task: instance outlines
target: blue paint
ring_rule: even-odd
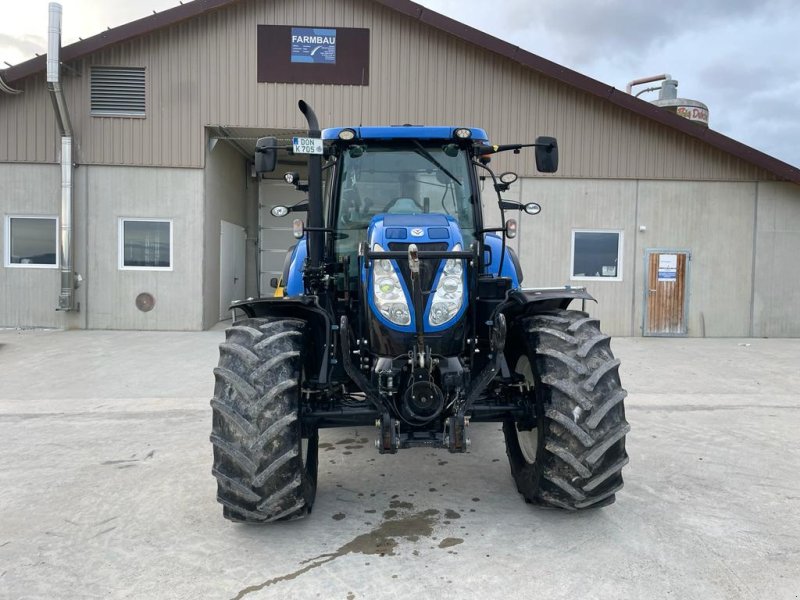
[[[303,295],[305,291],[303,279],[303,268],[307,255],[307,240],[304,235],[295,246],[291,257],[288,276],[288,280],[284,282],[285,286],[284,292],[285,296],[298,296]]]
[[[427,140],[454,140],[454,130],[459,127],[429,126],[384,126],[370,127],[343,127],[326,129],[322,131],[322,140],[337,140],[339,132],[343,129],[351,129],[355,131],[357,140],[406,140],[410,139]],[[478,128],[470,128],[473,141],[488,141],[488,136],[485,130]]]
[[[502,238],[494,234],[484,234],[484,244],[490,248],[491,252],[484,252],[490,255],[490,262],[484,266],[484,273],[497,276],[498,272],[502,247]],[[507,248],[505,256],[503,260],[503,267],[500,276],[510,278],[512,283],[512,289],[516,289],[520,287],[520,282],[514,265]]]

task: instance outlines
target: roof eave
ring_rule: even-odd
[[[78,59],[103,49],[178,23],[234,3],[240,0],[196,0],[168,9],[105,31],[91,37],[63,47],[61,53],[62,63]],[[42,71],[46,70],[46,55],[41,55],[1,71],[4,80],[10,84]]]

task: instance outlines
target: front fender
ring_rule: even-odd
[[[333,329],[328,313],[319,306],[317,296],[295,296],[293,297],[253,299],[235,302],[231,305],[230,310],[238,309],[242,311],[250,318],[302,319],[308,323],[306,334],[306,368],[308,373],[318,373],[318,382],[323,385],[329,382],[329,368],[330,360],[336,350],[331,338]]]
[[[574,299],[596,301],[595,298],[588,293],[585,288],[566,286],[562,288],[542,288],[538,289],[528,288],[512,289],[506,294],[506,298],[496,309],[494,314],[503,313],[509,323],[513,323],[513,319],[530,316],[535,314],[558,309],[566,309]]]

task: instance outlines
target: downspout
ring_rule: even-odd
[[[56,311],[75,311],[76,276],[73,270],[74,256],[73,233],[73,213],[74,209],[73,188],[73,131],[60,79],[60,61],[62,6],[52,1],[49,5],[47,69],[47,83],[54,109],[57,123],[61,136],[61,202],[60,225],[60,274],[61,288]]]

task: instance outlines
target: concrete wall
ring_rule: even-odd
[[[542,212],[535,216],[520,213],[520,257],[525,275],[524,287],[586,286],[599,302],[587,304],[587,310],[601,319],[604,330],[614,335],[631,335],[631,302],[634,286],[634,251],[636,196],[637,183],[633,181],[609,180],[559,180],[528,178],[519,181],[522,202],[535,201],[542,205]],[[622,281],[583,281],[571,280],[571,233],[573,229],[594,229],[623,231]]]
[[[89,250],[89,266],[84,275],[87,298],[88,327],[93,329],[198,330],[202,328],[203,226],[203,171],[193,169],[109,167],[81,167],[87,171],[88,211],[79,215],[78,219],[88,219],[87,246]],[[173,270],[167,271],[118,270],[119,219],[123,217],[173,219]],[[140,292],[150,292],[157,302],[151,312],[140,312],[133,301]]]
[[[257,222],[248,222],[247,199],[257,192],[249,192],[250,188],[257,190],[257,180],[249,178],[244,157],[228,143],[218,142],[211,151],[207,153],[204,175],[205,196],[204,251],[203,286],[203,324],[206,329],[219,321],[220,309],[220,251],[221,219],[247,228],[247,238],[253,238],[257,232]],[[250,261],[255,260],[249,251]]]
[[[768,337],[800,337],[800,186],[776,183],[758,183],[755,278],[753,310],[753,335]]]
[[[61,171],[58,165],[26,164],[22,165],[0,164],[0,251],[4,252],[0,263],[0,327],[34,327],[77,328],[85,326],[85,288],[78,290],[76,299],[82,308],[82,312],[72,313],[59,312],[55,311],[60,290],[60,272],[58,268],[6,268],[4,228],[6,216],[30,215],[59,216],[61,204]],[[85,272],[85,224],[79,217],[75,232],[76,253],[75,265],[77,272]],[[76,214],[85,214],[85,171],[78,169],[74,177]]]
[[[754,259],[756,276],[755,335],[800,335],[800,322],[792,313],[791,300],[797,303],[800,292],[798,264],[794,257],[800,252],[800,188],[790,185],[721,182],[562,180],[527,178],[519,183],[522,202],[537,201],[544,207],[539,216],[521,215],[519,249],[527,286],[584,285],[599,301],[588,310],[602,320],[604,329],[614,335],[641,335],[645,294],[645,253],[647,249],[691,250],[688,279],[688,336],[750,336]],[[624,239],[622,281],[570,281],[571,235],[572,229],[622,230]],[[757,189],[759,202],[759,255],[755,260],[754,241]]]

